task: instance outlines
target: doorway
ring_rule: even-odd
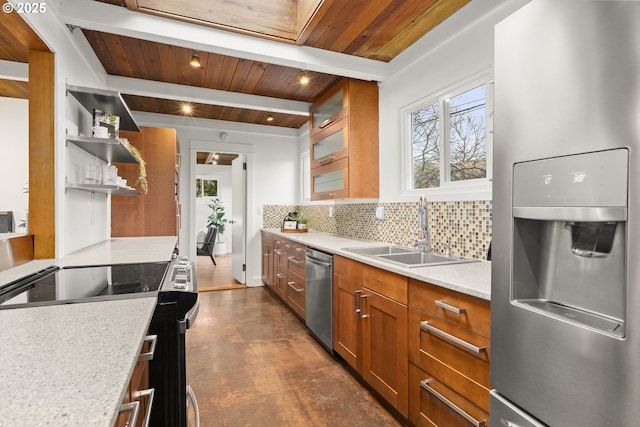
[[[244,256],[237,258],[238,249],[233,246],[243,246],[244,229],[238,229],[237,225],[241,225],[244,212],[234,212],[241,209],[243,205],[237,203],[247,198],[242,186],[235,182],[238,178],[232,165],[237,162],[241,154],[215,151],[196,151],[195,210],[195,220],[198,246],[206,238],[208,225],[217,222],[218,234],[213,247],[215,263],[203,250],[196,258],[199,290],[204,291],[240,288],[246,287],[243,275],[237,275],[238,269],[243,267],[234,264],[244,263]]]

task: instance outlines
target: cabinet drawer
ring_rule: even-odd
[[[421,282],[413,279],[409,279],[409,305],[419,310],[432,315],[437,318],[444,319],[460,327],[474,332],[488,338],[490,337],[490,306],[488,302],[483,300],[439,287],[425,282]]]
[[[488,412],[490,383],[489,378],[490,368],[490,343],[488,339],[450,324],[445,321],[431,317],[414,309],[409,309],[409,316],[409,354],[409,360],[421,368],[433,374],[437,379]]]
[[[287,255],[287,271],[292,273],[298,276],[304,280],[306,276],[305,259],[306,258],[292,255]]]
[[[361,284],[363,282],[364,272],[364,264],[353,260],[336,255],[334,255],[334,274],[341,276],[347,279],[352,282],[359,283]]]
[[[407,277],[403,276],[384,270],[373,267],[368,265],[364,265],[364,286],[394,300],[406,305],[408,301],[407,288]]]
[[[304,320],[305,319],[306,305],[306,285],[304,279],[295,274],[289,272],[287,275],[287,302],[292,309]]]
[[[409,419],[418,427],[452,427],[489,426],[488,412],[478,407],[433,377],[429,371],[425,371],[409,363],[409,393],[410,397],[409,410]]]
[[[349,196],[349,174],[348,159],[344,158],[326,165],[311,169],[311,184],[312,200],[335,199],[345,198]]]
[[[311,139],[311,152],[310,167],[314,168],[326,165],[338,160],[348,157],[349,152],[348,145],[348,118],[345,117],[323,130]]]
[[[292,241],[287,241],[285,244],[287,254],[300,258],[304,259],[306,254],[306,246]]]

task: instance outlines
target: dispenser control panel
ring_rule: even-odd
[[[527,206],[549,207],[554,206],[582,207],[597,206],[627,206],[628,172],[628,152],[626,148],[617,149],[523,162],[514,164],[513,172],[514,176],[513,185],[513,205],[518,207]]]

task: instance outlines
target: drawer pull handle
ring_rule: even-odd
[[[275,253],[279,256],[281,256],[283,253],[283,251],[279,250],[274,250]]]
[[[297,259],[293,256],[289,256],[288,259],[290,261],[297,265],[300,265],[304,263],[304,260],[299,260]]]
[[[130,412],[131,414],[126,424],[128,426],[134,426],[137,424],[137,420],[140,407],[140,401],[134,401],[121,405],[119,413]]]
[[[285,277],[285,275],[281,273],[279,273],[275,276],[279,279],[281,279]]]
[[[422,321],[420,324],[421,328],[425,330],[436,334],[443,338],[452,342],[474,353],[479,354],[486,352],[486,347],[478,347],[461,339],[439,329],[431,325],[426,321]]]
[[[336,160],[336,157],[331,155],[330,155],[319,159],[316,161],[322,165],[328,164]]]
[[[146,336],[143,341],[144,342],[150,342],[150,346],[149,351],[145,353],[141,353],[138,358],[138,362],[145,361],[149,361],[153,359],[157,342],[157,335],[149,335],[151,336]]]
[[[141,398],[148,398],[148,403],[145,415],[143,427],[149,427],[150,418],[151,414],[152,406],[154,398],[155,391],[152,387],[151,389],[140,391],[138,391],[133,394],[133,399],[137,400]]]
[[[354,312],[356,313],[360,313],[361,309],[358,303],[359,303],[359,295],[360,295],[362,291],[361,290],[358,290],[354,291]]]
[[[364,314],[363,301],[363,300],[369,297],[367,296],[369,295],[360,295],[360,318],[362,319],[367,318],[370,316],[366,314]]]
[[[462,308],[459,308],[448,304],[441,300],[435,300],[435,305],[441,308],[457,314],[462,314],[466,313],[466,309]]]
[[[431,387],[429,384],[433,379],[431,377],[430,379],[422,380],[419,385],[426,391],[432,395],[471,424],[477,427],[486,427],[486,420],[477,420],[464,411],[448,399]]]
[[[295,292],[300,293],[304,292],[304,288],[297,288],[294,281],[289,281],[288,284],[289,287],[295,291]]]

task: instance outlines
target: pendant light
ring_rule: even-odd
[[[190,65],[195,68],[199,68],[202,66],[201,65],[198,52],[197,50],[194,50],[192,57],[190,61]]]

